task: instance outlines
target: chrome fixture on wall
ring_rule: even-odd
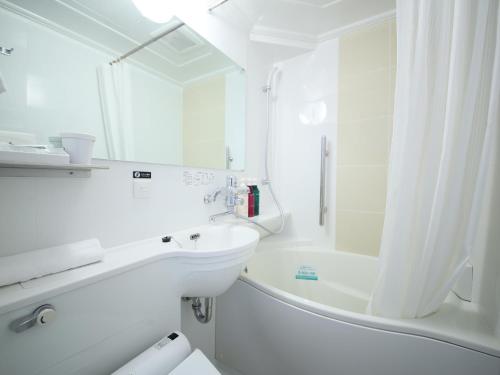
[[[222,187],[211,193],[205,195],[203,203],[208,204],[216,202],[217,198],[222,193],[225,197],[225,203],[227,211],[209,216],[209,222],[214,222],[217,218],[228,215],[231,215],[239,219],[244,220],[262,229],[271,234],[276,234],[281,231],[275,232],[255,221],[243,216],[239,215],[236,210],[236,206],[240,205],[244,202],[238,195],[248,193],[248,187],[238,187],[237,178],[234,176],[228,176],[226,179],[226,186]]]
[[[10,56],[14,50],[14,48],[9,48],[1,47],[0,45],[0,54],[7,56]]]
[[[247,188],[239,188],[237,178],[231,175],[226,177],[226,186],[218,188],[217,190],[204,196],[204,203],[208,204],[216,202],[219,195],[223,195],[225,198],[225,205],[228,211],[210,216],[210,221],[213,222],[217,217],[227,215],[236,215],[235,207],[242,204],[243,202],[241,198],[237,195],[248,192]]]
[[[319,214],[319,225],[323,226],[325,222],[325,215],[327,211],[326,200],[326,159],[329,155],[327,147],[327,141],[326,136],[321,136],[321,150],[320,183],[320,191]]]

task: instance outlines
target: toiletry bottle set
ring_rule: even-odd
[[[243,178],[241,182],[242,187],[247,187],[247,193],[241,194],[240,197],[243,203],[237,207],[237,211],[239,215],[246,217],[254,217],[259,215],[260,207],[260,193],[257,184],[257,179]]]

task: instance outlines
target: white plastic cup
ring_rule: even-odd
[[[96,139],[94,136],[88,134],[74,133],[61,133],[62,144],[65,150],[70,156],[70,163],[75,164],[84,164],[88,165],[92,163],[91,162],[93,151],[94,144]]]

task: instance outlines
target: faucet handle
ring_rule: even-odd
[[[206,204],[210,204],[215,202],[217,198],[218,193],[219,195],[219,190],[217,191],[212,193],[208,193],[204,195],[204,203]]]
[[[226,177],[226,186],[229,187],[237,187],[238,183],[237,182],[237,177],[233,175],[230,175]]]

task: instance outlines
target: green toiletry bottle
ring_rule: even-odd
[[[260,207],[260,193],[257,184],[257,179],[256,179],[253,181],[252,188],[254,196],[254,215],[257,216],[259,215]]]

